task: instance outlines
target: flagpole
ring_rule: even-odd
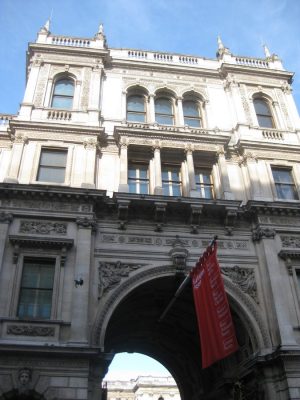
[[[191,280],[190,274],[188,274],[184,280],[182,282],[179,287],[176,291],[173,297],[161,315],[158,320],[159,323],[163,320],[166,315],[175,302],[176,300]],[[213,246],[216,242],[218,238],[217,234],[211,242],[209,246]]]

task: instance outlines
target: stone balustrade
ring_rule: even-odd
[[[236,64],[250,67],[261,68],[269,68],[269,64],[266,60],[262,59],[251,58],[243,57],[235,57]]]
[[[8,125],[10,120],[15,116],[11,114],[0,114],[0,125]]]
[[[275,140],[284,140],[284,136],[283,133],[277,130],[271,130],[267,129],[262,131],[262,135],[264,139]]]
[[[80,38],[76,38],[61,36],[52,36],[51,39],[51,44],[63,46],[80,47],[90,47],[91,43],[91,41],[90,39]]]
[[[52,109],[54,110],[49,110],[47,114],[47,118],[50,120],[51,120],[70,121],[72,117],[72,113],[71,111],[61,110],[56,110]]]

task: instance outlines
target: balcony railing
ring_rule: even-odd
[[[0,114],[0,126],[8,125],[10,120],[15,116],[11,114]]]
[[[262,135],[264,139],[275,140],[280,140],[280,141],[284,140],[284,137],[283,132],[282,132],[275,130],[263,130],[262,133]]]
[[[246,66],[258,68],[269,68],[269,64],[266,60],[253,58],[239,57],[237,57],[235,58],[236,64]]]
[[[50,120],[69,121],[70,121],[72,117],[72,113],[71,111],[61,110],[49,110],[47,114],[47,118]]]
[[[90,47],[91,41],[90,39],[79,38],[75,38],[62,36],[53,36],[52,39],[52,44],[57,45],[63,46],[80,47]]]

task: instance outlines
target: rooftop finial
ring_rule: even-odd
[[[266,44],[263,44],[263,48],[264,52],[266,58],[270,58],[271,56],[271,54]]]
[[[50,31],[50,19],[51,21],[50,17],[46,22],[44,26],[44,29],[48,31]]]
[[[98,34],[104,35],[104,28],[103,23],[100,23],[99,26],[98,30]]]
[[[218,48],[219,50],[224,49],[224,44],[223,44],[220,36],[219,34],[217,40],[218,44]]]

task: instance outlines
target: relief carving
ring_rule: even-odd
[[[142,267],[145,264],[137,264],[135,263],[125,264],[118,261],[114,263],[104,262],[99,262],[98,273],[99,280],[98,289],[98,298],[101,298],[105,292],[111,289],[116,285],[120,283],[122,278],[129,276],[129,273]]]
[[[55,334],[55,328],[51,327],[38,326],[30,325],[8,325],[7,328],[7,334],[10,335],[14,335],[21,336],[19,335],[26,336],[43,336],[41,337],[50,336],[54,336]]]
[[[67,233],[67,224],[65,223],[43,222],[37,221],[21,221],[19,232],[23,233],[38,234],[51,234],[53,233],[61,235],[66,235]]]
[[[39,78],[35,94],[34,103],[36,107],[42,107],[43,103],[44,95],[46,91],[47,79],[49,72],[49,65],[43,65],[39,73]]]
[[[300,237],[294,236],[280,236],[280,238],[282,242],[283,247],[294,248],[300,248]]]
[[[257,288],[255,280],[254,270],[247,268],[242,268],[236,265],[232,268],[228,267],[223,267],[221,268],[224,275],[229,277],[233,283],[239,286],[242,291],[249,295],[258,303],[257,292]]]

